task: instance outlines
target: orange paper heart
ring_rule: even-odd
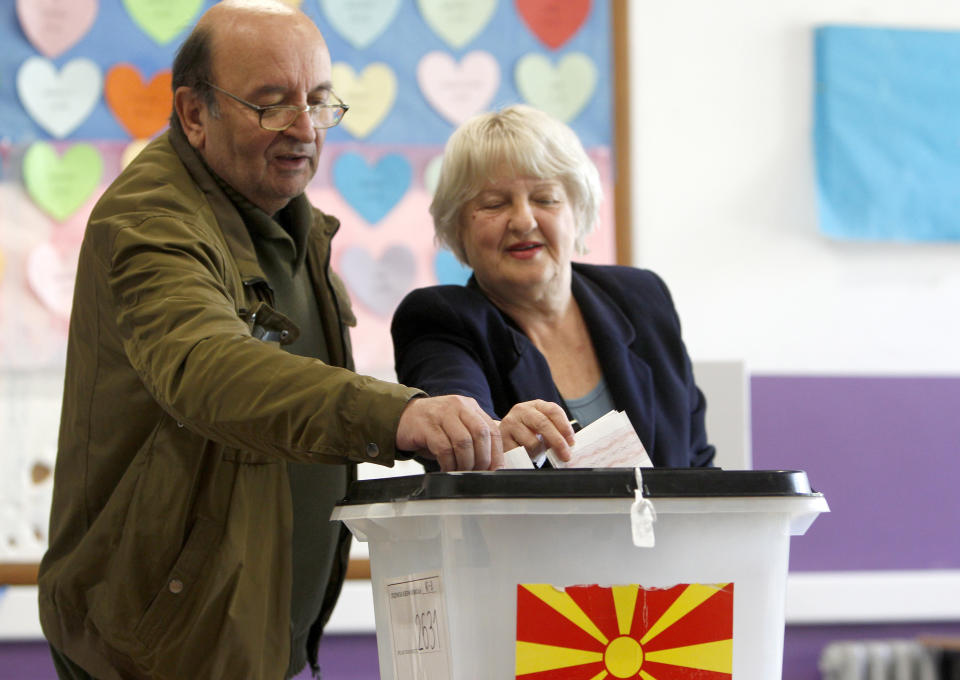
[[[113,114],[134,139],[150,138],[167,124],[172,109],[172,94],[171,89],[172,75],[169,70],[157,72],[149,83],[145,85],[138,69],[130,64],[117,64],[108,71],[105,81],[105,98]]]

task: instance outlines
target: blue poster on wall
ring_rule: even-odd
[[[959,32],[828,26],[815,32],[815,94],[814,143],[820,226],[825,235],[843,239],[915,241],[960,241],[960,36]]]

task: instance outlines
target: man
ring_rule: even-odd
[[[303,193],[316,169],[326,129],[338,123],[345,110],[331,89],[331,59],[320,32],[305,15],[273,0],[228,0],[207,11],[181,49],[174,64],[174,107],[170,131],[151,143],[108,189],[92,213],[80,255],[70,334],[49,547],[40,569],[40,617],[61,678],[252,680],[292,677],[309,661],[316,674],[316,647],[343,580],[350,535],[327,520],[333,504],[342,496],[360,461],[389,465],[400,450],[436,457],[443,469],[492,469],[503,463],[499,430],[472,400],[459,397],[426,398],[416,390],[354,374],[347,329],[354,322],[343,284],[329,269],[330,242],[339,222],[311,207]]]

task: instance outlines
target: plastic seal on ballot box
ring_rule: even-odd
[[[654,547],[655,543],[654,524],[656,520],[656,512],[651,501],[643,495],[643,482],[641,468],[636,466],[635,471],[636,482],[635,499],[630,508],[630,516],[633,544],[638,547]]]

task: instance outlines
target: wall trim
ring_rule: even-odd
[[[960,621],[960,570],[880,570],[874,571],[794,572],[789,575],[787,587],[786,620],[787,624],[843,624]]]

